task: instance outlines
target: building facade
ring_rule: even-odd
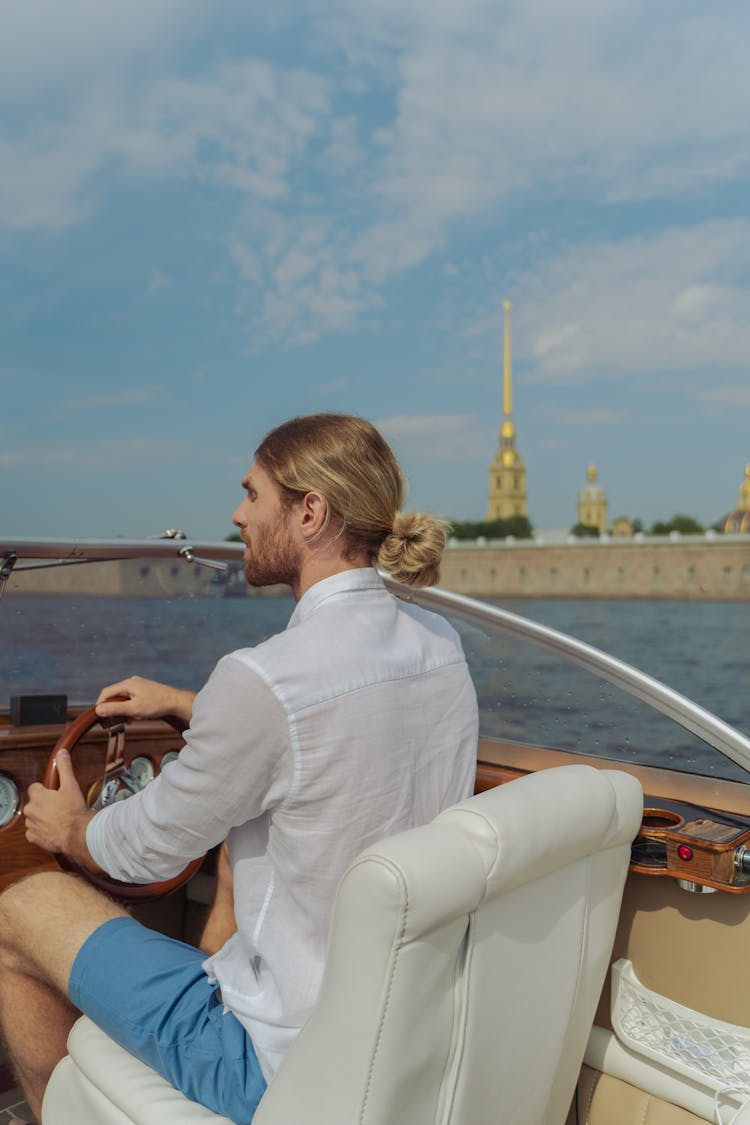
[[[595,527],[601,535],[606,532],[607,528],[608,509],[606,491],[597,484],[597,468],[591,463],[587,470],[587,485],[578,492],[577,503],[577,524],[587,527]]]

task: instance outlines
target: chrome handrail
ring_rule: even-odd
[[[15,552],[19,559],[53,560],[59,563],[111,561],[133,558],[184,558],[186,550],[202,556],[210,556],[216,560],[241,560],[244,548],[242,544],[234,541],[209,541],[173,538],[121,539],[74,538],[53,540],[39,537],[9,538],[0,536],[0,560],[7,554]],[[21,562],[16,572],[24,567]]]
[[[565,658],[608,681],[672,720],[750,772],[750,739],[690,699],[640,670],[586,643],[542,624],[465,596],[434,587],[417,590],[402,586],[383,574],[386,585],[403,600],[443,612],[450,611],[475,624],[486,625],[490,623],[499,631]]]

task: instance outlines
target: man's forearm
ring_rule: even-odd
[[[102,871],[101,867],[95,862],[88,848],[86,836],[88,825],[96,814],[89,809],[76,814],[71,819],[66,835],[65,846],[61,849],[65,855],[85,869],[94,873],[98,873]]]

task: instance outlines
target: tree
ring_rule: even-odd
[[[667,535],[673,532],[677,532],[682,535],[702,534],[705,529],[695,518],[681,513],[677,513],[668,521],[658,521],[654,522],[650,530],[650,534],[655,535]]]
[[[504,519],[496,519],[489,521],[451,521],[451,535],[458,540],[474,540],[481,537],[488,539],[503,539],[511,536],[518,539],[528,539],[533,537],[533,528],[526,516],[517,515]]]
[[[600,532],[597,526],[578,523],[572,527],[570,534],[578,538],[584,538],[588,537],[595,538],[600,538]]]
[[[703,525],[693,517],[683,514],[674,514],[672,521],[672,530],[686,535],[695,534],[702,534],[705,529]]]

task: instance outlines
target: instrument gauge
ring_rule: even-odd
[[[143,756],[137,756],[132,759],[129,766],[128,771],[133,781],[139,789],[143,789],[154,778],[155,772],[153,763],[150,758]]]
[[[20,800],[18,788],[15,782],[7,774],[0,774],[0,828],[7,826],[13,819],[19,808]]]
[[[179,755],[179,751],[173,750],[164,754],[161,760],[160,767],[163,770],[165,766],[169,764],[174,761],[176,761]]]

